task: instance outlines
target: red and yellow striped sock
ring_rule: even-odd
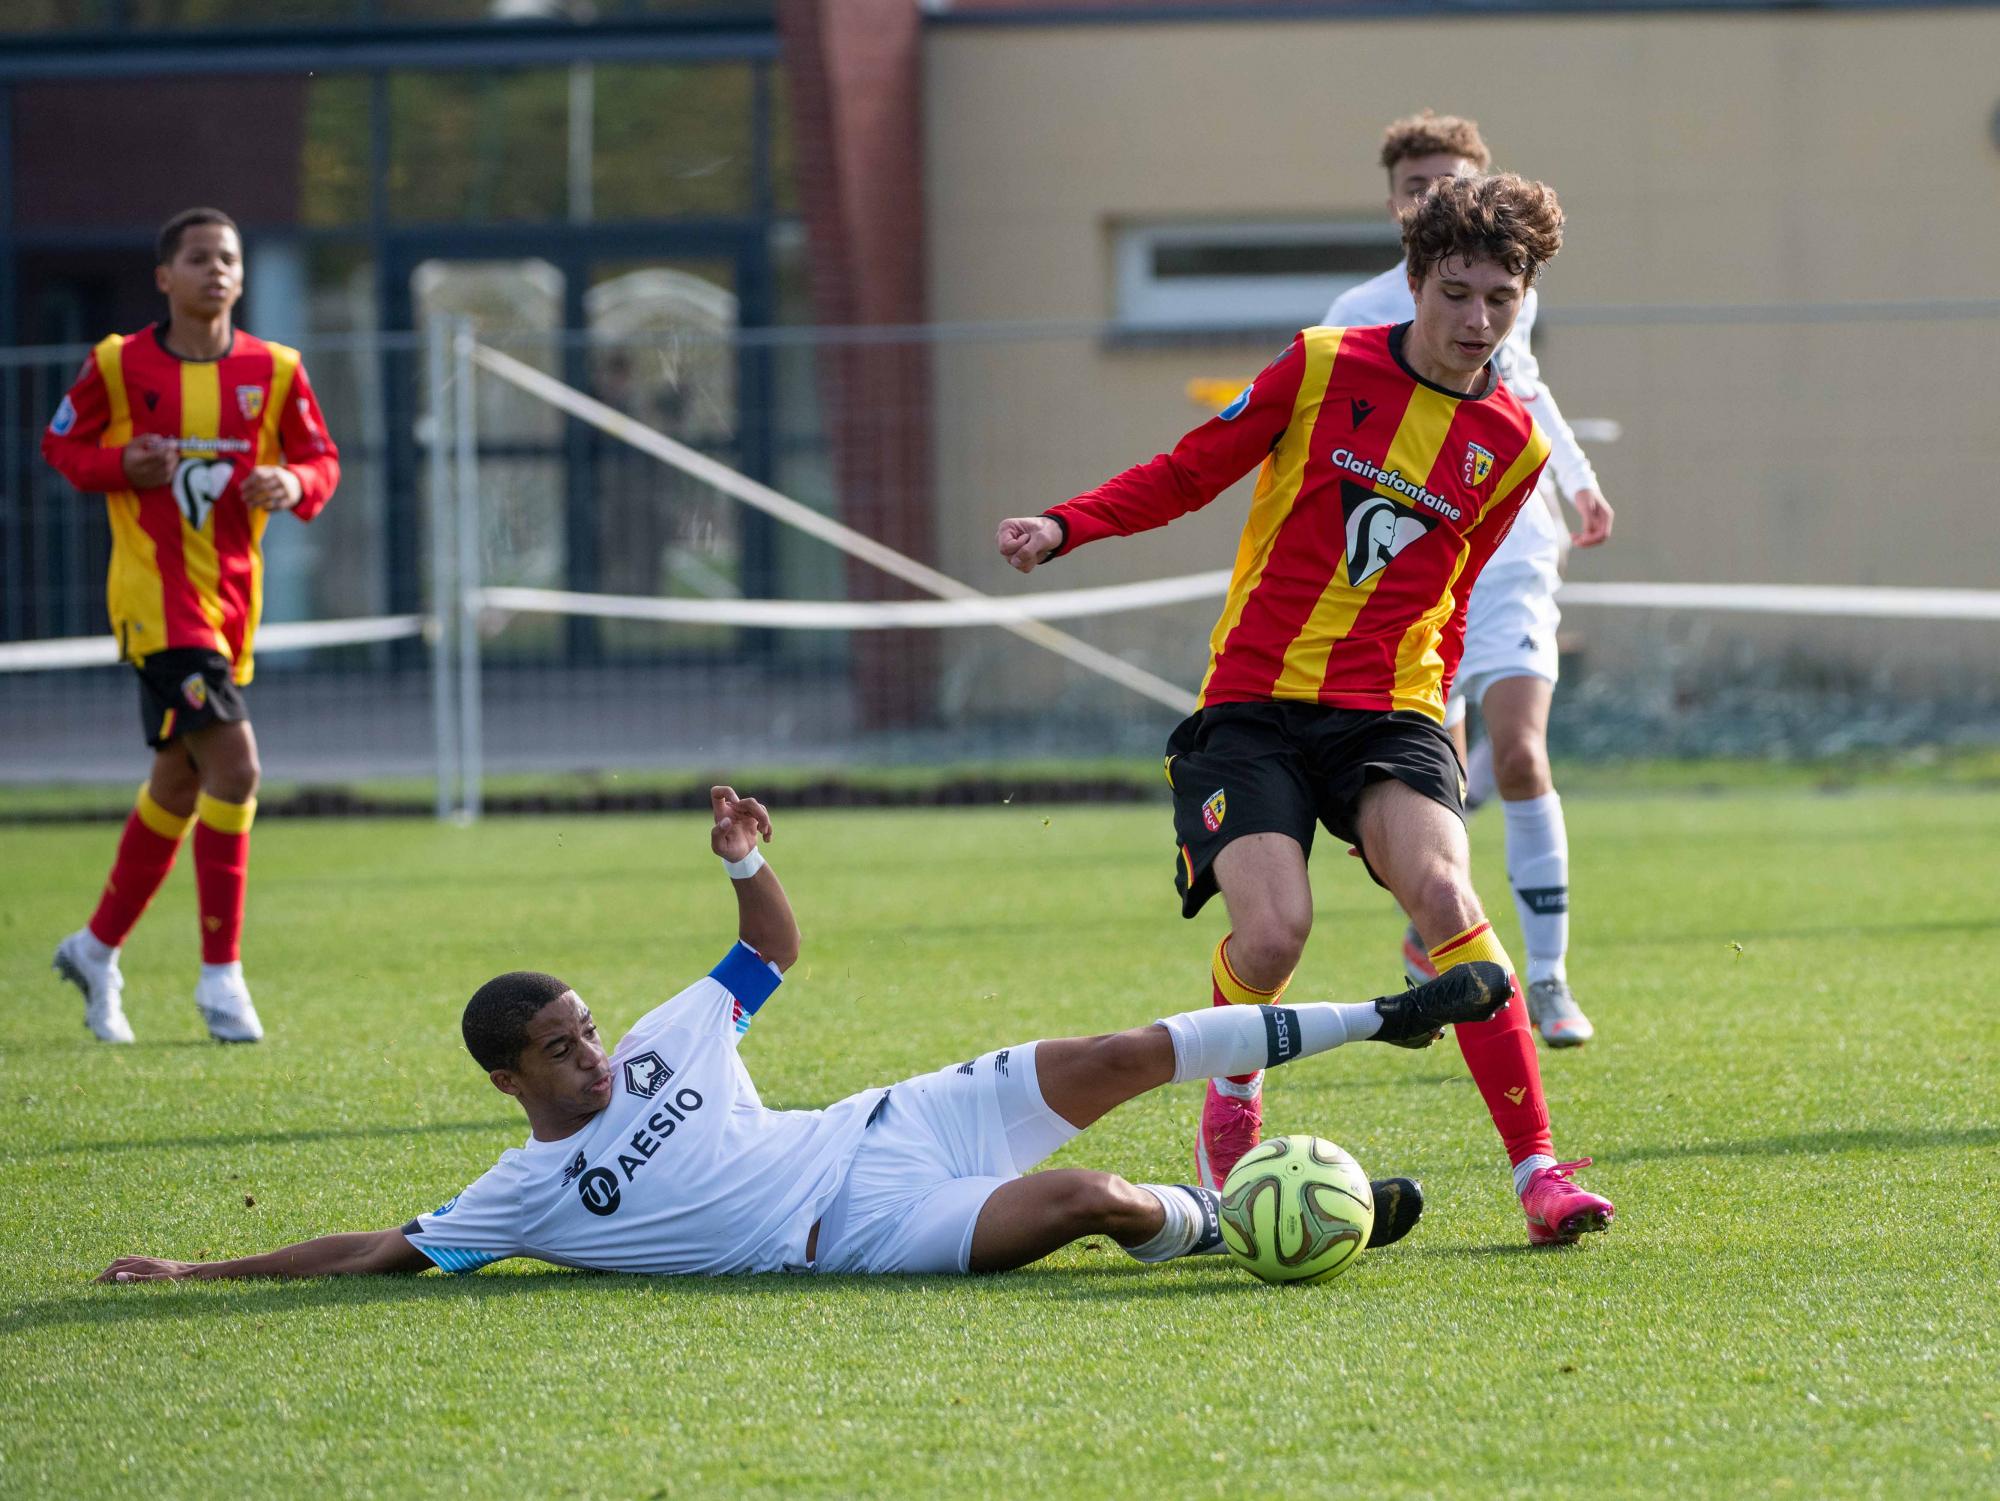
[[[192,816],[172,814],[153,799],[148,786],[142,786],[124,827],[111,870],[96,909],[88,924],[90,933],[112,949],[121,946],[169,874]]]
[[[226,803],[203,792],[197,802],[194,854],[202,935],[203,963],[226,964],[239,959],[249,857],[250,829],[255,815],[256,799],[240,804]]]
[[[1455,964],[1477,961],[1494,962],[1507,970],[1513,991],[1513,1001],[1497,1016],[1483,1023],[1458,1025],[1454,1029],[1461,1052],[1487,1106],[1513,1165],[1539,1154],[1553,1155],[1550,1127],[1533,1037],[1528,1025],[1525,1002],[1512,961],[1487,922],[1482,921],[1428,952],[1440,974]]]
[[[1211,972],[1213,1004],[1219,1006],[1235,1004],[1274,1004],[1291,982],[1289,975],[1274,988],[1266,990],[1249,985],[1235,971],[1230,963],[1227,950],[1231,935],[1227,933],[1217,944],[1212,957]],[[1254,1086],[1262,1078],[1260,1072],[1228,1076],[1228,1082],[1240,1086]]]

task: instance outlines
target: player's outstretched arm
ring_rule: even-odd
[[[712,851],[728,865],[739,910],[739,938],[782,972],[790,968],[800,955],[801,935],[787,896],[774,871],[763,862],[758,846],[774,837],[769,811],[757,799],[741,797],[729,786],[711,787],[711,804],[715,822],[711,835]]]
[[[213,1280],[414,1273],[428,1269],[433,1263],[398,1230],[331,1234],[255,1256],[212,1262],[182,1262],[139,1256],[117,1258],[95,1281],[105,1283],[163,1280]]]

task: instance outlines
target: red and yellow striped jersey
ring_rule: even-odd
[[[283,464],[299,478],[302,497],[292,513],[306,521],[323,508],[339,481],[338,457],[297,351],[237,330],[228,353],[213,361],[183,360],[164,347],[156,327],[131,335],[111,335],[96,346],[42,437],[42,453],[80,491],[106,494],[113,541],[107,585],[107,609],[124,658],[137,663],[163,648],[215,649],[232,662],[235,681],[248,684],[253,674],[252,645],[262,605],[262,537],[269,513],[242,500],[241,483],[254,467]],[[147,432],[176,440],[180,456],[170,484],[134,492],[122,466],[122,448],[136,436]]]
[[[1064,552],[1097,539],[1151,529],[1207,504],[1256,465],[1262,466],[1200,694],[1200,704],[1301,699],[1343,708],[1417,711],[1439,720],[1462,651],[1465,610],[1474,580],[1533,490],[1550,443],[1495,372],[1482,395],[1456,393],[1416,376],[1402,354],[1403,324],[1389,328],[1308,328],[1225,409],[1174,448],[1047,512],[1065,528]]]

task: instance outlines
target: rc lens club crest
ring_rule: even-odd
[[[1202,817],[1205,828],[1212,833],[1219,830],[1226,815],[1226,798],[1224,789],[1217,789],[1202,804]]]

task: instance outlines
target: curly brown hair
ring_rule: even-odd
[[[1418,114],[1393,121],[1384,131],[1379,162],[1384,170],[1393,173],[1398,163],[1404,159],[1447,153],[1470,160],[1482,173],[1491,165],[1491,153],[1482,138],[1476,121],[1454,116],[1440,116],[1426,108]]]
[[[1564,216],[1554,189],[1511,173],[1443,178],[1433,183],[1403,222],[1403,244],[1409,272],[1420,280],[1447,257],[1491,259],[1532,285],[1541,267],[1556,255],[1562,246]]]

